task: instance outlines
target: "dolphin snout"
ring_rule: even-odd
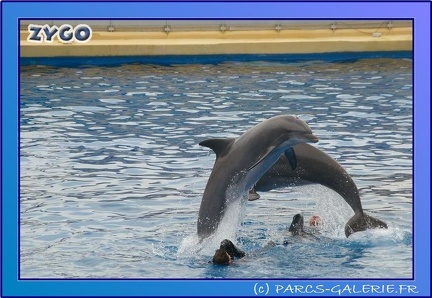
[[[307,138],[313,143],[317,143],[319,140],[320,139],[313,134],[308,134]]]
[[[293,117],[290,119],[294,119],[290,124],[289,128],[287,129],[300,134],[301,134],[305,142],[308,142],[315,143],[319,141],[318,137],[317,137],[313,134],[311,129],[307,123],[297,117]]]
[[[319,140],[319,138],[315,136],[312,132],[306,132],[298,134],[298,137],[304,141],[304,142],[311,143],[317,143]]]

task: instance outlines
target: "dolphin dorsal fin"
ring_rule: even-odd
[[[215,138],[211,139],[208,139],[203,141],[199,143],[199,145],[210,148],[211,149],[215,152],[217,158],[221,157],[226,149],[230,147],[235,140],[235,138]]]

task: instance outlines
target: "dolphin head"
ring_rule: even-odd
[[[227,265],[231,263],[232,259],[231,257],[225,249],[217,249],[213,258],[213,263],[216,264],[223,265]]]
[[[220,243],[220,248],[216,250],[213,259],[213,263],[216,264],[225,265],[230,264],[232,260],[236,257],[241,258],[245,256],[245,252],[240,249],[233,244],[232,241],[228,240],[229,239],[225,239]]]
[[[295,116],[289,115],[282,115],[280,117],[283,122],[284,134],[286,138],[289,138],[292,142],[299,143],[306,142],[315,143],[319,140],[312,132],[309,126],[302,120]]]
[[[249,190],[268,170],[279,158],[281,154],[285,153],[293,169],[296,168],[295,154],[292,147],[298,143],[313,142],[318,142],[318,138],[314,135],[308,125],[297,117],[290,115],[280,115],[271,118],[259,124],[242,135],[233,145],[240,143],[239,147],[248,149],[248,152],[251,152],[249,160],[251,166],[246,169],[247,174],[242,176],[244,183],[245,189]]]
[[[227,239],[225,239],[221,242],[220,247],[220,249],[224,249],[230,256],[232,258],[236,257],[241,258],[245,256],[245,252],[240,249],[232,243],[233,242]]]
[[[291,234],[294,235],[298,235],[302,233],[303,233],[304,222],[304,218],[303,215],[299,214],[296,214],[293,218],[293,220],[289,228],[289,232],[293,233]]]

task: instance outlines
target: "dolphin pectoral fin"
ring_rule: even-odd
[[[255,167],[269,155],[276,146],[272,146],[270,147],[269,147],[263,156],[248,169],[248,171],[249,171]]]
[[[215,138],[211,139],[208,139],[203,141],[199,143],[199,145],[210,148],[211,149],[215,152],[217,158],[221,157],[226,150],[230,147],[235,140],[235,138]]]
[[[297,168],[297,160],[295,152],[293,148],[294,147],[290,147],[289,149],[285,151],[285,155],[289,162],[293,171]]]
[[[256,193],[256,192],[255,188],[253,188],[249,191],[248,196],[248,201],[254,201],[259,199],[260,197],[260,195]]]
[[[388,227],[386,223],[380,220],[366,214],[356,213],[347,223],[345,226],[345,233],[346,237],[348,237],[355,232],[364,231],[368,229],[382,228],[387,229]]]

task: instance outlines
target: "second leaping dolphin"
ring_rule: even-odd
[[[201,203],[197,225],[198,236],[202,239],[207,237],[215,232],[227,209],[234,201],[247,197],[248,192],[254,185],[284,153],[288,159],[294,156],[292,146],[305,142],[319,142],[317,138],[306,123],[298,118],[290,115],[280,115],[271,118],[251,128],[238,138],[210,139],[201,142],[200,145],[211,148],[216,154],[216,160],[205,189]]]
[[[306,181],[320,184],[333,190],[342,196],[355,213],[345,226],[345,234],[348,238],[352,233],[369,229],[378,228],[388,228],[387,224],[382,221],[364,213],[358,189],[352,178],[340,164],[326,153],[315,147],[305,143],[301,143],[294,146],[289,160],[284,155],[274,164],[256,184],[255,190],[264,190],[271,189],[289,184],[297,184],[301,181]],[[253,200],[260,197],[253,191],[249,196]]]

